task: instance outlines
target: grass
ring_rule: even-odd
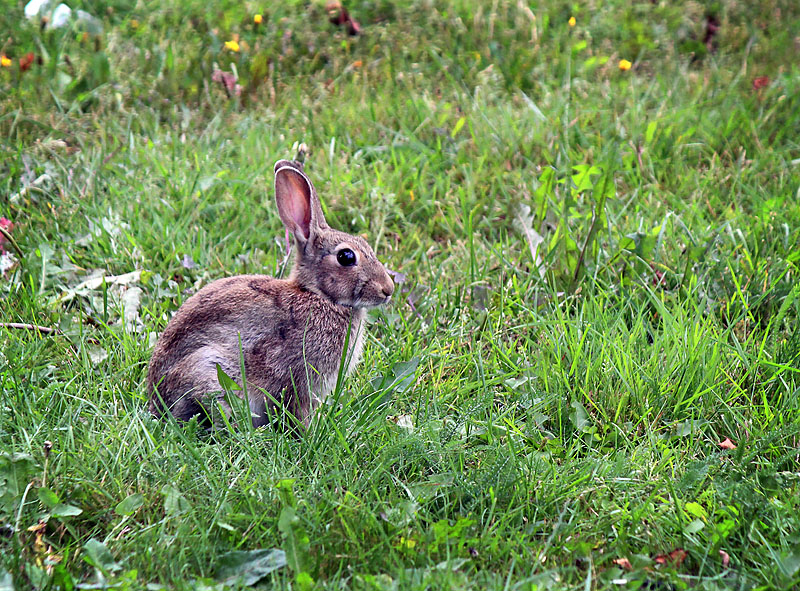
[[[348,8],[364,29],[356,39],[329,23],[322,3],[85,2],[74,3],[103,20],[100,36],[25,24],[18,1],[0,15],[0,51],[14,59],[0,71],[0,208],[22,253],[0,280],[1,321],[57,328],[59,333],[0,327],[0,588],[235,588],[250,583],[283,588],[722,589],[789,588],[800,585],[800,291],[797,280],[800,257],[800,74],[795,57],[800,13],[795,3],[604,3],[600,6],[498,2],[351,2]],[[364,361],[302,438],[267,429],[208,434],[152,418],[146,411],[145,372],[155,337],[184,299],[215,278],[244,272],[285,273],[283,231],[272,201],[272,163],[293,154],[296,141],[312,147],[307,165],[331,225],[366,235],[388,267],[404,275],[391,305],[373,313]],[[239,72],[240,96],[210,79],[214,67]],[[269,572],[263,555],[229,553],[284,549],[288,565]],[[17,61],[29,51],[41,59],[22,72]],[[706,48],[707,14],[720,24]],[[223,47],[236,34],[242,49],[237,54]],[[635,63],[630,72],[617,69],[622,57]]]

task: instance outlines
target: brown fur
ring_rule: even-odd
[[[361,358],[366,308],[386,303],[394,290],[392,281],[368,244],[362,238],[331,229],[325,222],[316,192],[298,162],[279,161],[276,165],[276,199],[282,220],[295,237],[296,263],[287,281],[260,275],[247,275],[215,280],[186,301],[159,338],[150,363],[147,379],[151,413],[161,417],[166,410],[182,421],[201,414],[210,415],[209,398],[229,414],[231,410],[221,394],[216,365],[237,382],[242,385],[241,362],[243,357],[248,401],[254,426],[266,425],[276,401],[306,426],[313,411],[335,385],[346,339],[348,343],[346,374],[350,373]],[[347,247],[356,254],[356,265],[343,266],[337,262],[337,253]]]

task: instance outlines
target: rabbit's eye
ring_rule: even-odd
[[[356,255],[352,250],[348,248],[344,248],[337,253],[337,262],[342,266],[346,267],[354,265],[356,262]]]

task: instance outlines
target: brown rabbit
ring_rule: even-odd
[[[361,358],[366,309],[388,302],[394,290],[393,282],[365,239],[330,228],[325,221],[318,196],[301,163],[282,160],[275,164],[275,193],[279,216],[295,238],[296,260],[289,279],[281,280],[262,275],[244,275],[215,280],[186,301],[169,323],[157,342],[149,367],[147,382],[151,412],[160,417],[166,410],[182,421],[201,414],[208,418],[215,400],[229,416],[231,411],[218,380],[217,365],[240,385],[242,380],[240,359],[244,361],[247,397],[254,427],[267,424],[276,401],[307,427],[312,412],[335,387],[346,339],[348,346],[345,375],[349,374]]]

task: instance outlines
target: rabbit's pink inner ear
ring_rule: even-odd
[[[276,199],[280,216],[286,226],[301,240],[306,240],[310,237],[311,212],[311,188],[307,180],[293,168],[285,167],[277,171],[275,177]]]

